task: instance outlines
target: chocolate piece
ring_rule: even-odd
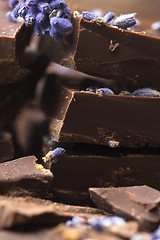
[[[140,97],[128,96],[122,96],[110,95],[101,97],[97,94],[84,91],[76,91],[65,88],[58,84],[51,83],[50,79],[50,88],[48,92],[48,97],[46,94],[46,99],[47,113],[52,120],[50,124],[50,132],[54,141],[65,142],[77,142],[99,144],[110,146],[110,141],[114,141],[118,143],[119,146],[130,147],[137,147],[141,146],[158,147],[160,146],[160,126],[159,124],[160,114],[157,110],[160,100],[159,98]]]
[[[117,214],[128,219],[132,219],[136,220],[140,223],[143,228],[152,229],[156,228],[160,222],[160,217],[159,213],[160,209],[160,192],[154,189],[144,185],[144,186],[123,187],[119,188],[89,188],[90,196],[99,208],[106,210],[114,214]]]
[[[0,212],[1,216],[0,223],[0,228],[10,228],[19,225],[32,225],[38,224],[44,227],[48,225],[52,226],[57,224],[61,222],[64,222],[70,219],[74,216],[79,216],[84,217],[87,219],[91,217],[99,217],[104,216],[104,212],[100,210],[88,207],[84,207],[67,205],[56,203],[50,202],[52,201],[28,197],[24,198],[20,197],[10,197],[0,196]]]
[[[21,158],[10,161],[5,163],[1,163],[0,166],[0,193],[6,195],[18,196],[21,195],[39,196],[44,196],[47,192],[53,178],[53,177],[52,173],[48,170],[43,168],[42,165],[36,164],[37,159],[33,156],[29,156],[27,157]]]
[[[29,41],[31,33],[31,29],[26,27],[22,22],[18,23],[14,23],[10,22],[6,15],[9,10],[8,1],[0,1],[0,8],[1,12],[0,17],[0,66],[0,85],[12,82],[18,81],[23,77],[21,76],[25,73],[25,69],[20,68],[18,62],[22,56],[25,47]]]
[[[132,89],[142,87],[160,88],[159,80],[160,76],[160,70],[159,66],[160,64],[160,39],[156,37],[152,37],[144,33],[140,33],[124,30],[109,26],[104,26],[106,25],[99,26],[95,23],[86,21],[78,17],[75,20],[75,31],[71,52],[61,61],[62,65],[66,66],[91,75],[103,78],[112,78],[125,85],[128,89]]]
[[[143,185],[143,184],[151,186],[160,190],[159,177],[160,155],[148,155],[140,154],[142,155],[129,154],[126,156],[120,155],[123,152],[119,152],[119,157],[118,152],[116,157],[114,149],[108,156],[92,155],[91,154],[87,155],[83,155],[83,146],[81,150],[82,154],[80,155],[66,154],[59,159],[56,164],[53,164],[51,170],[54,175],[54,180],[52,183],[51,188],[54,189],[54,188],[59,189],[86,192],[89,187],[107,187],[114,186],[118,187],[136,185]],[[98,151],[102,153],[103,149]],[[94,148],[94,146],[91,147]]]

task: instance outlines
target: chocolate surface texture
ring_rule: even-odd
[[[107,26],[98,26],[97,24],[83,20],[80,17],[75,20],[75,30],[73,38],[73,45],[70,54],[62,60],[62,64],[82,72],[95,76],[105,78],[111,78],[116,80],[125,86],[129,89],[132,89],[136,87],[143,87],[160,88],[159,80],[160,76],[160,71],[159,67],[160,63],[160,52],[159,48],[160,42],[160,38],[155,37],[142,33],[138,33]],[[114,51],[111,49],[111,45],[115,45],[118,44]]]
[[[138,147],[142,146],[157,147],[160,145],[160,139],[159,134],[160,130],[159,125],[159,121],[160,115],[157,109],[160,103],[159,98],[155,98],[126,96],[104,96],[100,97],[98,94],[82,91],[71,90],[54,83],[53,79],[49,79],[48,91],[46,95],[46,106],[48,106],[47,114],[52,118],[50,125],[50,130],[53,140],[61,142],[78,142],[108,145],[110,141],[114,141],[119,142],[119,146],[126,147]]]
[[[144,185],[145,186],[139,186],[115,188],[90,188],[90,195],[92,199],[96,204],[99,208],[104,209],[112,213],[131,219],[135,219],[139,221],[142,226],[153,229],[160,223],[159,205],[160,201],[160,192],[156,190]]]
[[[52,173],[48,170],[44,169],[41,165],[36,164],[37,159],[33,156],[29,156],[27,157],[21,158],[10,161],[5,163],[1,163],[0,166],[0,192],[1,194],[19,196],[19,195],[42,196],[46,194],[51,182],[53,178],[53,177]]]

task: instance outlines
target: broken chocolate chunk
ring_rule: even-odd
[[[26,70],[20,67],[20,60],[22,56],[25,47],[28,43],[31,35],[31,29],[26,27],[22,22],[16,23],[14,23],[10,22],[6,15],[9,10],[8,1],[0,1],[0,12],[1,10],[0,19],[0,85],[2,85],[8,83],[19,81],[25,73]]]
[[[48,85],[50,88],[45,97],[47,109],[47,115],[51,118],[50,129],[51,136],[54,141],[65,142],[75,142],[98,144],[110,146],[129,147],[142,147],[140,146],[156,147],[160,147],[160,126],[159,124],[160,114],[157,110],[160,102],[160,98],[126,96],[110,95],[101,97],[97,94],[88,91],[77,91],[66,88],[50,79]]]
[[[142,154],[136,155],[134,154],[122,155],[124,151],[118,153],[114,156],[116,150],[111,151],[109,156],[109,150],[103,151],[103,149],[99,149],[102,155],[95,155],[91,152],[84,155],[83,150],[84,147],[82,146],[80,155],[72,154],[66,154],[59,159],[56,164],[54,162],[51,168],[54,176],[54,181],[52,182],[51,189],[59,189],[76,191],[87,192],[89,187],[108,187],[112,186],[119,187],[135,185],[148,185],[157,189],[160,190],[159,181],[159,173],[158,171],[159,167],[160,155],[146,155]],[[106,156],[102,156],[103,153]],[[76,192],[73,194],[76,195]]]
[[[28,197],[23,198],[21,197],[12,197],[0,196],[0,212],[1,216],[0,223],[0,228],[9,228],[20,225],[32,225],[39,224],[44,227],[48,225],[53,226],[61,222],[64,222],[70,219],[74,216],[79,216],[84,217],[87,219],[91,217],[99,217],[104,216],[104,212],[100,210],[89,207],[74,206],[70,205],[66,205],[49,201],[50,200],[45,200],[36,198]]]
[[[160,192],[145,185],[143,186],[124,187],[118,188],[89,188],[91,198],[100,209],[104,209],[113,214],[117,214],[128,219],[132,219],[136,220],[140,223],[143,228],[151,229],[152,230],[156,228],[160,222],[160,217],[159,213],[160,209]]]
[[[48,193],[47,192],[53,178],[52,174],[49,170],[45,169],[44,169],[42,165],[36,164],[37,159],[33,156],[29,156],[2,163],[0,165],[0,193],[6,195],[19,196],[23,195],[36,196],[46,196],[44,195]]]
[[[123,84],[130,90],[135,88],[142,87],[160,88],[159,80],[160,76],[160,67],[159,69],[160,62],[160,38],[151,36],[143,32],[136,32],[124,30],[118,28],[105,25],[100,26],[93,22],[86,21],[79,17],[75,17],[75,28],[72,46],[69,53],[62,60],[61,64],[87,74],[103,78],[112,78]]]

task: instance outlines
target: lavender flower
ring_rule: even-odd
[[[112,12],[108,12],[103,18],[106,24],[110,23],[114,18],[115,16],[116,15]]]
[[[114,93],[111,89],[107,88],[100,88],[96,90],[96,93],[101,97],[105,95],[114,95]]]
[[[44,158],[43,156],[43,161],[45,162],[49,161],[54,160],[55,163],[57,161],[57,157],[58,158],[64,154],[65,153],[65,149],[64,149],[60,147],[57,148],[53,150],[48,152]]]
[[[154,31],[160,31],[160,21],[156,21],[158,22],[154,22],[151,26],[151,29]]]
[[[88,11],[83,11],[82,14],[82,18],[87,21],[91,21],[97,18],[98,16],[95,15],[95,14]]]
[[[11,22],[12,21],[16,22],[16,18],[20,17],[24,19],[26,26],[34,26],[35,33],[38,35],[42,35],[49,34],[53,37],[56,42],[61,41],[65,35],[71,34],[73,30],[73,25],[71,21],[71,10],[67,8],[67,4],[68,3],[63,0],[51,0],[53,1],[47,0],[23,0],[22,2],[18,2],[18,0],[10,0],[10,7],[14,7],[13,12],[9,13],[8,14],[7,16]]]
[[[135,25],[136,23],[135,17],[136,13],[132,13],[130,14],[125,14],[121,15],[114,20],[112,24],[112,25],[122,29],[126,29],[131,27]]]
[[[13,16],[13,12],[11,11],[10,10],[7,14],[8,19],[12,22],[15,23],[19,22],[18,21],[18,19]]]
[[[153,90],[149,88],[141,88],[143,89],[138,89],[133,92],[132,95],[134,96],[149,97],[160,97],[160,92],[156,90]]]
[[[9,6],[10,8],[14,8],[18,3],[20,1],[16,0],[10,0],[9,2]]]

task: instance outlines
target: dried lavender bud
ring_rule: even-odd
[[[96,94],[97,94],[101,97],[105,95],[114,95],[114,93],[111,89],[107,88],[100,88],[96,90]]]
[[[153,240],[157,240],[160,239],[160,224],[156,231],[152,232],[151,235]]]
[[[75,216],[72,218],[72,221],[74,225],[75,226],[80,225],[85,223],[85,219],[83,217]]]
[[[38,35],[43,35],[47,33],[45,32],[49,32],[50,28],[50,21],[48,16],[41,12],[39,12],[36,17],[35,22],[35,33]]]
[[[96,93],[96,88],[94,87],[90,87],[86,88],[86,90],[87,91],[91,92]]]
[[[117,27],[119,28],[126,29],[131,27],[135,25],[136,23],[135,17],[136,13],[130,13],[132,14],[127,14],[121,15],[115,19],[112,23],[112,25]]]
[[[104,229],[104,227],[101,220],[100,222],[100,219],[95,217],[90,217],[92,218],[88,219],[88,223],[94,230],[99,231],[103,231]]]
[[[116,15],[112,12],[108,12],[103,18],[106,24],[110,23],[114,18],[115,16]]]
[[[92,21],[98,17],[98,16],[95,15],[95,14],[88,11],[83,11],[82,14],[82,18],[87,21]]]
[[[32,7],[30,6],[35,6],[37,4],[38,0],[26,0],[25,3],[27,6]]]
[[[61,10],[61,9],[57,11],[56,17],[67,18],[71,19],[71,15],[72,13],[70,9],[66,8],[63,10]]]
[[[93,9],[92,12],[94,15],[101,17],[103,16],[103,11],[100,9]]]
[[[141,89],[136,90],[131,94],[134,96],[151,97],[160,97],[160,92],[156,90],[153,90],[149,88],[143,88]]]
[[[131,240],[153,240],[152,236],[150,235],[152,234],[146,233],[140,233],[135,235],[131,238],[129,239]]]
[[[17,23],[18,21],[18,19],[13,16],[13,12],[12,11],[8,11],[10,12],[7,12],[7,16],[10,22]]]
[[[22,5],[22,3],[20,1],[15,7],[13,10],[13,15],[15,18],[19,17],[19,11]]]
[[[37,6],[40,12],[41,11],[43,13],[49,13],[47,14],[51,13],[51,9],[49,5],[49,3],[45,2],[38,2]]]
[[[23,2],[18,12],[19,16],[25,18],[25,17],[28,12],[29,8],[26,4],[25,6],[25,2],[24,4]]]
[[[54,0],[56,1],[52,0],[49,4],[49,5],[51,9],[51,11],[55,9],[63,9],[67,7],[67,2],[66,2],[62,0]]]
[[[158,22],[154,22],[151,26],[151,29],[154,31],[160,31],[160,21],[156,21]]]
[[[59,42],[63,40],[63,35],[57,32],[56,28],[53,26],[51,26],[50,32],[50,36],[53,37],[56,42]]]
[[[57,31],[59,34],[66,35],[71,34],[72,30],[73,30],[73,26],[69,19],[61,18],[54,17],[50,19],[51,27],[54,27]]]
[[[107,143],[107,145],[111,148],[115,148],[119,146],[119,142],[114,140],[109,140]]]
[[[18,0],[10,0],[9,2],[9,6],[10,8],[14,8],[19,2]]]
[[[131,96],[132,94],[130,92],[126,91],[122,91],[118,94],[121,96]]]
[[[45,155],[47,156],[43,157],[43,161],[46,162],[51,160],[55,160],[53,161],[56,162],[58,158],[64,154],[65,153],[65,149],[60,147],[57,148],[52,151],[50,151]]]

